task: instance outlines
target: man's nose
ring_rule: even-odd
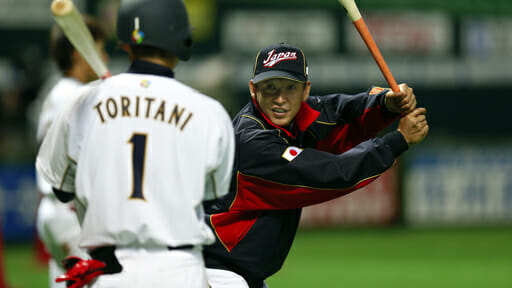
[[[286,103],[286,98],[282,90],[280,90],[277,95],[274,99],[274,102],[280,104],[284,103],[285,101]]]

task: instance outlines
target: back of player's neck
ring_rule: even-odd
[[[165,59],[157,57],[142,57],[137,59],[137,60],[144,61],[156,64],[162,66],[166,67],[172,70],[177,66],[178,62],[178,60],[176,59]]]

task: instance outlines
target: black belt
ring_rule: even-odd
[[[104,262],[106,265],[106,267],[102,269],[105,273],[103,274],[113,274],[118,273],[122,271],[122,267],[114,253],[116,246],[103,246],[89,251],[90,256],[94,259]]]
[[[194,245],[188,244],[189,245],[173,246],[167,246],[167,249],[170,250],[185,250],[194,248]]]
[[[104,262],[107,266],[104,268],[105,274],[113,274],[118,273],[122,271],[122,267],[114,253],[116,246],[102,246],[89,251],[90,256],[94,259]],[[188,244],[189,245],[171,246],[167,246],[167,250],[183,250],[190,249],[194,248],[194,245]]]

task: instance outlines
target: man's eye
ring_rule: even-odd
[[[291,85],[286,86],[287,91],[290,91],[291,92],[296,90],[297,89],[297,85],[293,84],[289,84]]]
[[[264,90],[271,92],[271,91],[275,91],[276,89],[277,88],[273,85],[269,85],[265,87]]]

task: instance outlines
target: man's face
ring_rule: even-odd
[[[300,109],[302,102],[308,98],[310,89],[310,82],[302,83],[286,79],[275,78],[263,81],[254,85],[251,80],[250,85],[251,95],[256,101],[263,112],[269,119],[274,124],[281,127],[286,127],[290,125]]]

